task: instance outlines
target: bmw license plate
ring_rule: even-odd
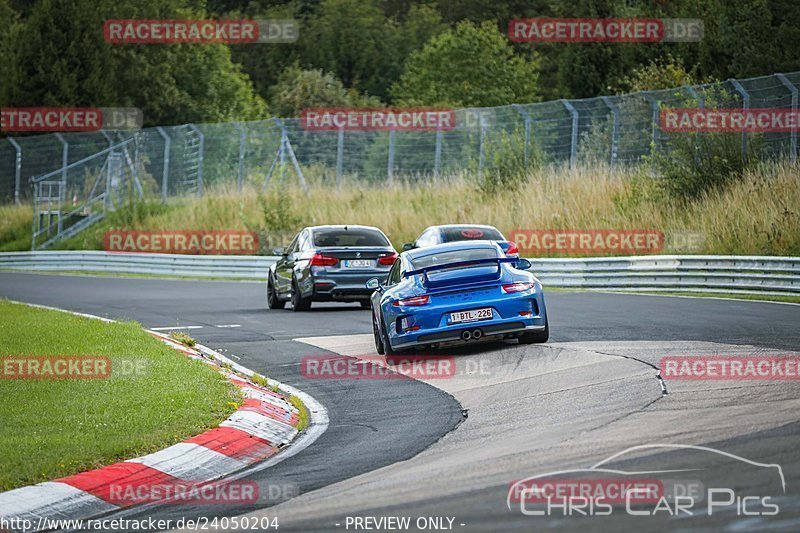
[[[491,319],[493,316],[491,308],[483,308],[481,309],[477,309],[450,313],[450,324],[454,323],[471,322]]]
[[[344,261],[344,266],[347,268],[368,268],[372,267],[372,261],[368,259],[350,259]]]

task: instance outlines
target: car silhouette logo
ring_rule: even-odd
[[[465,229],[461,231],[461,235],[469,239],[477,239],[481,238],[484,234],[483,230],[475,229]]]

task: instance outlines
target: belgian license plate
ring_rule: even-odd
[[[472,310],[450,313],[450,323],[454,323],[471,322],[491,319],[493,315],[491,307]]]
[[[368,259],[352,259],[346,260],[344,262],[346,268],[370,268],[372,265],[372,261]]]

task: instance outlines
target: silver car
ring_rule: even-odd
[[[267,286],[267,301],[269,309],[282,309],[289,300],[294,311],[308,310],[314,301],[359,302],[363,308],[369,309],[372,290],[365,288],[366,281],[375,277],[385,280],[398,255],[385,234],[376,227],[353,225],[325,225],[305,228],[298,233],[288,247],[273,250],[279,258],[269,269]]]

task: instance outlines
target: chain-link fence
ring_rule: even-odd
[[[512,152],[527,165],[535,162],[575,164],[602,161],[612,164],[638,163],[644,155],[663,148],[669,136],[659,128],[659,109],[679,107],[715,107],[797,109],[800,71],[726,82],[606,97],[457,110],[455,129],[442,131],[318,131],[303,129],[300,119],[273,119],[243,123],[192,125],[151,128],[136,132],[113,132],[58,134],[0,139],[0,203],[32,201],[33,179],[68,166],[131,138],[136,142],[139,168],[138,180],[144,193],[167,197],[195,194],[222,186],[235,189],[247,184],[264,187],[273,175],[292,171],[303,180],[332,185],[351,180],[378,182],[396,179],[431,180],[454,172],[491,170],[491,161]],[[797,130],[786,132],[761,133],[760,145],[766,156],[797,158]],[[742,133],[743,150],[751,133]]]

